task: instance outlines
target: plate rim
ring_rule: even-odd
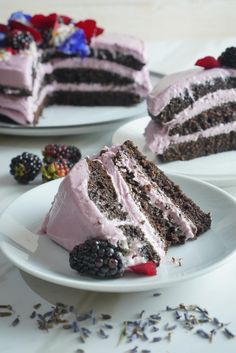
[[[220,260],[202,269],[186,274],[182,277],[180,276],[171,280],[165,280],[158,284],[158,277],[145,277],[145,281],[136,283],[125,283],[125,287],[115,286],[112,285],[113,280],[103,281],[86,282],[84,280],[68,278],[64,275],[46,273],[38,268],[34,265],[28,268],[27,266],[27,262],[18,262],[7,248],[8,244],[14,247],[14,242],[10,239],[4,236],[0,230],[0,248],[4,255],[18,268],[28,273],[37,278],[39,278],[48,282],[72,288],[98,292],[117,293],[122,293],[148,291],[159,288],[164,288],[202,276],[214,271],[231,261],[236,256],[236,247],[227,255]],[[205,181],[190,177],[174,173],[166,173],[170,178],[175,177],[182,179],[186,179],[191,182],[203,184],[206,187],[212,189],[232,201],[236,209],[236,199],[225,191]],[[14,206],[15,202],[19,202],[21,198],[39,188],[43,188],[45,184],[42,184],[24,193],[18,197],[4,210],[0,216],[0,219]],[[53,183],[60,183],[62,179],[54,180]],[[99,286],[101,282],[103,285]],[[56,243],[55,246],[59,246]]]

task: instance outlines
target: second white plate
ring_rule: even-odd
[[[9,206],[0,218],[0,246],[5,255],[17,266],[23,270],[35,276],[53,283],[75,288],[105,292],[134,292],[154,289],[172,285],[176,283],[202,275],[219,267],[231,259],[236,254],[236,239],[235,235],[236,221],[236,201],[226,193],[207,183],[181,176],[172,175],[170,176],[204,211],[212,213],[212,226],[210,230],[201,236],[195,241],[190,241],[182,246],[170,248],[165,260],[158,269],[158,276],[149,277],[127,274],[122,278],[104,281],[79,275],[69,267],[69,253],[45,236],[37,234],[49,209],[59,186],[60,180],[47,183],[33,189],[21,196]],[[183,262],[181,267],[174,265],[171,261],[171,257],[182,258]]]
[[[236,151],[225,152],[203,157],[197,158],[187,161],[177,161],[165,163],[160,162],[152,152],[148,148],[145,143],[144,130],[150,120],[149,116],[134,120],[121,126],[114,134],[112,140],[113,144],[120,144],[128,139],[133,141],[138,147],[148,158],[148,159],[158,163],[158,165],[164,172],[180,174],[198,178],[212,183],[218,186],[227,186],[236,185]]]

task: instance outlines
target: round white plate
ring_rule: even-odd
[[[58,106],[53,106],[45,108],[37,126],[20,126],[15,124],[0,122],[0,134],[27,136],[54,136],[78,134],[84,134],[103,131],[112,128],[115,124],[119,125],[123,121],[143,116],[147,113],[146,100],[140,103],[132,106],[126,107],[119,106],[91,107]],[[155,85],[163,75],[159,73],[150,72],[150,76],[152,84]]]
[[[145,128],[150,120],[150,117],[147,116],[142,118],[134,120],[121,126],[114,134],[112,140],[113,144],[120,144],[128,139],[133,141],[138,147],[148,158],[148,159],[158,163],[158,165],[164,172],[171,173],[175,173],[192,177],[195,177],[212,183],[218,186],[225,186],[236,185],[236,151],[225,152],[203,157],[196,158],[188,161],[177,161],[165,163],[159,161],[146,145],[143,133]]]
[[[195,241],[190,241],[181,246],[170,248],[165,260],[158,269],[158,275],[153,277],[140,276],[133,274],[126,274],[123,278],[111,280],[99,280],[81,276],[69,267],[68,252],[45,236],[38,233],[45,216],[58,189],[60,180],[41,185],[22,195],[11,204],[2,215],[0,219],[0,246],[4,254],[19,268],[39,278],[65,286],[95,291],[110,292],[131,292],[149,290],[167,286],[202,275],[221,266],[232,258],[236,251],[236,239],[235,235],[236,223],[236,201],[230,196],[216,187],[204,182],[182,176],[170,175],[171,179],[178,183],[182,188],[204,211],[211,212],[213,221],[211,230],[202,235]],[[181,267],[174,265],[171,261],[171,257],[182,258],[183,263]]]

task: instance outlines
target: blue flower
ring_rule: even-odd
[[[70,55],[75,54],[79,54],[80,57],[87,57],[90,53],[90,49],[86,42],[86,39],[84,31],[80,29],[78,29],[69,37],[65,40],[63,44],[57,47],[57,50],[64,53],[65,54]]]
[[[16,21],[26,25],[30,25],[29,24],[31,17],[31,16],[20,11],[12,13],[8,21],[9,24],[12,21]]]
[[[2,32],[0,32],[0,47],[5,47],[6,43],[6,34]]]

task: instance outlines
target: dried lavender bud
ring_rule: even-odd
[[[158,297],[162,294],[160,293],[155,293],[154,292],[153,297]]]
[[[89,336],[92,332],[87,328],[86,327],[82,327],[81,330],[83,334],[86,338],[89,337]]]
[[[76,350],[75,353],[84,353],[86,352],[82,349],[80,348]]]
[[[37,304],[36,304],[32,307],[36,310],[38,310],[41,306],[43,304],[39,303]]]
[[[175,311],[175,316],[176,320],[178,320],[182,317],[181,316],[178,311]]]
[[[166,323],[164,327],[165,330],[168,331],[172,331],[176,329],[178,327],[175,325],[169,326],[169,323]]]
[[[209,339],[210,338],[209,334],[202,329],[198,329],[196,332],[197,334],[203,338]]]
[[[153,326],[151,330],[151,332],[155,332],[159,331],[159,328],[155,326]]]
[[[104,327],[108,329],[113,329],[113,325],[112,324],[108,324],[106,323],[105,322]]]
[[[160,337],[154,337],[152,341],[154,343],[161,341],[163,339]]]
[[[108,314],[101,314],[101,319],[104,320],[108,320],[112,318],[112,316]]]
[[[233,338],[236,336],[230,331],[228,330],[230,329],[224,328],[223,332],[226,336],[228,338]]]
[[[84,321],[90,318],[90,316],[87,312],[86,314],[78,315],[77,316],[77,321]]]
[[[36,316],[36,311],[33,311],[30,316],[31,319],[34,319]]]
[[[109,337],[109,335],[105,333],[103,329],[101,329],[98,331],[98,335],[103,338],[104,338],[104,339]]]
[[[72,328],[74,333],[81,331],[80,330],[80,328],[77,322],[75,321],[73,321],[72,324]]]
[[[61,327],[65,330],[67,330],[72,329],[72,325],[70,324],[65,324]]]
[[[144,349],[140,352],[145,353],[151,353],[151,351],[149,350]]]
[[[145,313],[145,310],[143,310],[138,314],[138,318],[142,319],[140,318],[142,318],[144,313]]]
[[[11,324],[10,326],[14,327],[18,325],[20,323],[20,319],[17,317]]]
[[[81,335],[79,336],[79,340],[81,343],[85,343],[85,340],[83,336]]]
[[[138,351],[138,346],[136,346],[130,350],[130,353],[137,353]]]
[[[157,321],[161,320],[161,316],[158,312],[158,314],[153,314],[149,316],[152,320],[157,320]]]

